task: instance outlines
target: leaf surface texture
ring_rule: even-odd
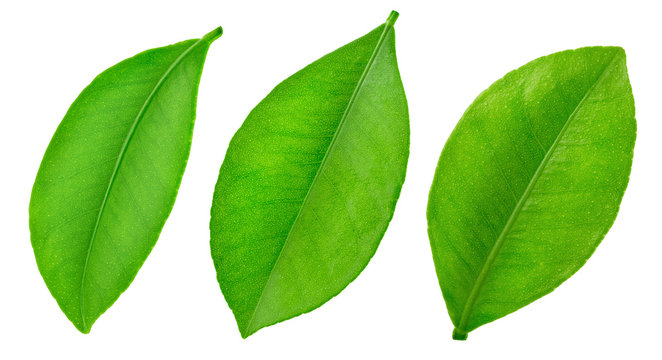
[[[467,110],[449,138],[442,152],[430,192],[427,212],[429,237],[438,277],[449,314],[455,326],[454,337],[463,340],[470,331],[512,312],[549,293],[578,270],[592,254],[614,221],[629,178],[636,132],[633,97],[627,73],[624,50],[616,47],[588,47],[557,53],[537,59],[511,72],[484,91]]]
[[[391,218],[404,180],[409,148],[409,128],[407,104],[396,61],[393,24],[398,13],[394,13],[384,25],[314,62],[276,86],[251,112],[232,140],[221,168],[215,191],[211,215],[211,249],[221,289],[236,318],[242,336],[246,337],[262,328],[315,309],[337,294],[358,276],[375,252]]]
[[[81,332],[87,333],[97,318],[111,306],[132,281],[154,245],[172,208],[189,154],[194,123],[198,86],[206,54],[211,43],[223,32],[218,28],[204,37],[146,51],[117,64],[100,74],[82,92],[68,110],[47,148],[33,188],[30,204],[30,227],[32,244],[39,269],[50,291],[65,314]]]

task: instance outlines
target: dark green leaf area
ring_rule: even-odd
[[[404,178],[408,154],[409,138],[407,106],[395,58],[393,23],[383,26],[319,59],[279,84],[250,114],[232,140],[220,172],[214,196],[211,224],[211,247],[221,289],[236,318],[242,336],[248,336],[261,328],[315,309],[337,294],[358,276],[376,250],[391,218]]]
[[[636,132],[633,97],[628,78],[624,50],[614,47],[591,47],[557,53],[535,60],[501,78],[481,94],[467,110],[446,143],[437,168],[428,203],[428,230],[438,277],[450,316],[456,328],[454,337],[463,338],[471,330],[508,314],[552,291],[581,267],[594,251],[614,221],[629,178]]]

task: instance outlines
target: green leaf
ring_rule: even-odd
[[[464,340],[469,332],[480,326],[513,312],[550,292],[577,271],[590,257],[613,223],[629,179],[636,133],[633,96],[628,78],[624,50],[616,47],[589,47],[552,54],[533,61],[505,76],[482,93],[467,110],[448,139],[440,158],[430,193],[427,214],[429,235],[438,278],[449,313],[455,327],[454,338]]]
[[[204,37],[146,51],[119,63],[100,74],[82,92],[69,109],[48,146],[37,175],[30,202],[30,227],[32,244],[39,269],[50,291],[65,314],[81,332],[87,333],[98,317],[111,306],[132,281],[154,245],[173,206],[189,154],[194,121],[198,86],[206,54],[210,44],[223,33],[220,27]]]
[[[398,14],[393,12],[385,24],[314,62],[281,83],[253,109],[232,140],[221,168],[215,191],[211,215],[211,248],[220,286],[244,338],[265,327],[315,309],[336,295],[359,275],[375,252],[392,216],[405,176],[409,147],[409,129],[407,104],[396,61],[393,26]]]

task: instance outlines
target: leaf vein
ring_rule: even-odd
[[[110,193],[127,150],[129,144],[132,139],[136,129],[146,110],[150,105],[156,93],[177,65],[179,65],[185,57],[194,48],[204,40],[204,38],[198,40],[178,56],[162,76],[147,97],[132,124],[118,155],[116,163],[112,173],[103,199],[100,207],[98,216],[95,224],[86,255],[81,278],[81,282],[79,294],[79,306],[81,319],[81,323],[83,332],[88,331],[84,313],[84,293],[85,281],[90,257],[100,224]]]
[[[619,54],[615,53],[575,108],[566,121],[555,140],[547,151],[544,157],[507,221],[501,233],[495,242],[475,282],[468,297],[461,315],[459,324],[457,325],[456,329],[462,332],[466,332],[469,318],[479,294],[484,284],[485,279],[499,252],[507,235],[518,217],[525,203],[555,150],[573,119],[586,100],[601,81],[603,77]]]
[[[361,75],[347,104],[329,145],[318,169],[305,196],[300,208],[289,230],[286,238],[281,248],[259,297],[252,314],[246,326],[243,330],[242,334],[246,337],[250,330],[254,320],[258,309],[264,297],[265,292],[272,280],[274,272],[288,243],[291,236],[292,232],[298,222],[303,210],[306,206],[310,198],[312,191],[328,161],[329,155],[333,150],[337,142],[338,135],[342,130],[349,113],[351,110],[367,76],[387,35],[393,28],[393,23],[395,19],[389,17],[370,57]]]

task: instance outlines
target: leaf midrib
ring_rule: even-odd
[[[351,110],[367,76],[371,69],[388,33],[393,29],[393,25],[398,16],[397,12],[392,12],[384,25],[384,30],[380,36],[359,80],[345,108],[345,110],[330,142],[318,169],[315,175],[293,222],[289,229],[287,236],[272,268],[263,288],[249,320],[242,332],[242,337],[247,337],[253,323],[255,316],[267,289],[272,280],[274,271],[277,267],[283,253],[291,237],[292,231],[296,226],[302,213],[308,202],[311,194],[321,174],[325,168],[330,153],[333,151],[339,134],[343,128],[349,113]]]
[[[127,135],[121,148],[107,187],[92,234],[86,255],[83,269],[79,294],[79,304],[82,328],[83,332],[88,331],[85,318],[84,309],[84,291],[86,275],[90,256],[97,233],[105,208],[108,199],[120,167],[127,149],[132,139],[136,129],[143,117],[147,108],[151,105],[153,99],[164,82],[173,71],[192,50],[206,38],[201,38],[194,43],[178,56],[161,77],[145,100],[134,121]]]
[[[466,333],[466,327],[476,301],[484,284],[485,279],[491,268],[502,246],[504,241],[518,217],[523,206],[526,202],[552,155],[556,149],[558,144],[575,116],[586,100],[592,93],[595,88],[602,80],[607,71],[619,54],[618,50],[614,49],[615,53],[602,70],[594,82],[572,112],[552,144],[546,153],[544,157],[512,212],[497,239],[491,249],[467,299],[456,330],[462,333]]]

